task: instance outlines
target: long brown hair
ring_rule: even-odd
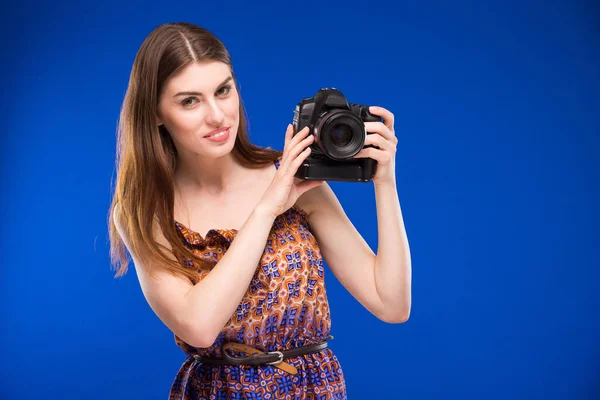
[[[201,267],[209,267],[205,260],[198,257],[185,245],[174,219],[174,173],[177,161],[177,152],[169,133],[164,127],[156,125],[159,100],[169,79],[191,63],[209,61],[221,61],[229,66],[238,90],[239,86],[234,74],[230,54],[222,43],[215,35],[203,28],[192,24],[180,22],[159,25],[146,38],[141,45],[134,60],[127,89],[121,109],[117,133],[116,169],[117,177],[108,218],[111,264],[116,272],[115,277],[123,276],[127,271],[129,262],[127,250],[134,256],[144,255],[155,260],[169,272],[195,280],[197,273],[193,268],[186,267],[183,261],[192,260]],[[243,165],[250,168],[258,168],[279,158],[282,152],[267,148],[262,148],[251,143],[248,136],[245,112],[240,94],[239,125],[232,154]],[[127,248],[113,222],[113,211],[119,206],[119,219],[130,242]],[[168,249],[157,242],[153,231],[158,227],[172,248],[171,258]]]

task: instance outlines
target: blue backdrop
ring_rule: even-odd
[[[114,279],[109,267],[106,223],[114,171],[116,122],[135,53],[146,35],[158,24],[184,20],[202,25],[216,33],[230,50],[249,116],[251,140],[261,145],[282,148],[284,132],[298,100],[325,86],[340,88],[352,102],[386,107],[396,115],[398,191],[412,253],[413,299],[410,321],[395,326],[382,323],[362,308],[329,273],[326,279],[332,313],[332,347],[343,365],[350,399],[600,399],[600,317],[598,232],[599,216],[600,85],[599,12],[593,1],[457,2],[297,2],[237,4],[230,2],[113,2],[44,4],[21,0],[4,5],[1,18],[3,86],[0,97],[4,128],[1,136],[2,220],[0,226],[2,338],[1,343],[2,399],[165,399],[173,379],[184,358],[172,335],[146,304],[133,268],[123,279]],[[378,247],[373,184],[331,183],[349,217],[374,250]]]

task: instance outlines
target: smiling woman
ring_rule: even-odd
[[[150,306],[175,336],[175,341],[188,355],[172,385],[170,399],[230,398],[251,395],[262,398],[312,398],[317,395],[333,398],[345,398],[345,382],[337,358],[327,347],[330,323],[323,277],[323,265],[315,239],[310,232],[306,211],[295,205],[300,195],[323,182],[295,182],[294,173],[310,152],[311,137],[305,132],[292,140],[289,126],[284,152],[256,147],[249,142],[241,100],[228,52],[216,37],[202,28],[184,23],[159,25],[145,40],[136,56],[121,113],[118,144],[118,177],[110,213],[111,256],[119,277],[127,272],[127,250],[131,254],[143,292]],[[236,226],[226,230],[208,229],[220,225]],[[288,248],[288,239],[297,242]],[[289,237],[283,243],[275,238]]]
[[[342,368],[328,344],[331,322],[325,283],[324,260],[346,289],[367,309],[384,322],[397,323],[406,321],[410,308],[410,257],[395,184],[394,159],[397,141],[393,127],[394,115],[382,107],[371,107],[370,112],[383,118],[383,122],[366,122],[365,129],[372,133],[364,143],[377,147],[364,149],[355,156],[376,159],[378,172],[374,175],[380,236],[378,254],[374,253],[346,216],[333,191],[323,181],[298,179],[294,176],[310,154],[314,136],[308,127],[295,132],[291,124],[286,128],[283,152],[258,147],[249,142],[243,108],[229,53],[215,35],[193,24],[175,23],[158,26],[142,44],[135,59],[120,118],[117,181],[110,213],[111,256],[119,277],[127,271],[127,250],[131,254],[144,296],[154,312],[174,334],[177,345],[188,355],[171,386],[170,399],[240,398],[277,399],[346,399],[346,385]]]
[[[188,155],[191,153],[206,157],[219,158],[229,153],[233,148],[239,123],[240,98],[237,89],[232,82],[231,69],[227,64],[220,61],[206,60],[208,61],[192,63],[170,79],[159,102],[157,124],[169,132],[176,148],[180,149]],[[219,143],[221,146],[211,146],[210,143]],[[192,81],[193,90],[187,90],[190,85]],[[210,129],[216,126],[220,128]]]

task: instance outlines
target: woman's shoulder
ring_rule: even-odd
[[[115,202],[114,206],[112,208],[110,217],[118,230],[122,230],[124,221],[123,220],[123,216],[121,208],[119,202]]]

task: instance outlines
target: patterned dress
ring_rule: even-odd
[[[337,358],[329,348],[318,352],[284,360],[298,369],[298,373],[293,375],[271,365],[249,366],[208,365],[200,363],[193,356],[221,357],[221,344],[232,341],[245,344],[262,351],[279,351],[322,342],[329,338],[331,322],[324,280],[324,269],[319,247],[308,224],[307,215],[302,209],[295,205],[275,219],[257,269],[236,311],[209,348],[196,348],[186,343],[175,335],[176,344],[188,355],[175,378],[170,391],[170,400],[218,399],[347,399],[346,388],[343,372]],[[202,258],[218,261],[227,250],[237,234],[235,229],[211,229],[204,239],[197,233],[176,222],[186,245]],[[236,356],[246,354],[228,350],[228,354]],[[207,275],[209,271],[201,271],[200,279]]]

